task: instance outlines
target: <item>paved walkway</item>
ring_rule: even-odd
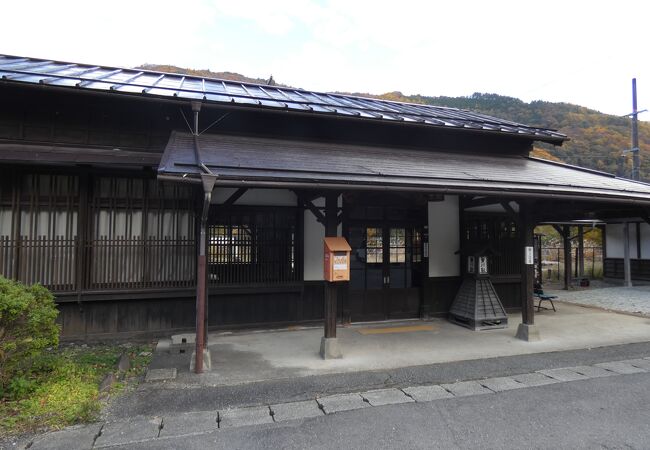
[[[647,319],[564,303],[555,311],[544,311],[535,314],[535,322],[541,334],[541,342],[526,342],[515,338],[517,327],[521,320],[521,314],[510,314],[508,320],[508,328],[475,332],[451,323],[445,319],[392,323],[358,324],[339,328],[337,333],[344,356],[338,360],[324,360],[318,355],[323,328],[300,329],[211,334],[209,347],[212,357],[212,370],[199,376],[189,371],[193,345],[156,351],[150,369],[173,369],[165,377],[168,388],[184,388],[194,386],[229,386],[261,381],[287,379],[318,375],[388,369],[498,357],[589,348],[650,341],[650,327]],[[379,328],[404,330],[405,324],[429,326],[410,332],[367,334],[364,330]]]
[[[613,287],[570,291],[558,290],[548,291],[549,294],[557,295],[559,300],[570,303],[597,307],[612,311],[639,314],[646,316],[650,316],[650,286],[638,286],[630,288],[622,287]]]
[[[432,402],[457,397],[498,394],[504,391],[529,388],[556,383],[573,382],[597,378],[650,372],[650,357],[627,360],[606,362],[589,365],[541,370],[512,376],[460,381],[454,383],[413,386],[400,389],[393,388],[318,397],[313,400],[220,410],[182,413],[163,417],[136,417],[125,420],[99,423],[46,434],[21,447],[33,449],[72,449],[126,447],[138,443],[156,441],[163,446],[165,439],[213,433],[226,428],[250,426],[269,426],[352,410],[404,403]]]

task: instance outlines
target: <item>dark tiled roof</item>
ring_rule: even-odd
[[[516,135],[556,144],[568,139],[565,135],[553,130],[528,126],[460,109],[426,105],[396,102],[346,95],[314,92],[290,88],[252,84],[232,81],[143,70],[98,66],[4,55],[0,55],[0,80],[7,82],[26,83],[118,93],[134,94],[154,97],[199,100],[216,103],[296,112],[332,115],[371,120],[419,124],[439,127]]]
[[[203,134],[198,138],[202,161],[225,183],[229,181],[250,181],[251,185],[263,182],[277,182],[291,184],[331,185],[357,187],[377,186],[413,189],[431,189],[449,193],[506,194],[524,194],[532,196],[547,194],[563,197],[586,197],[595,199],[617,199],[650,203],[650,185],[618,178],[609,174],[528,157],[449,153],[410,149],[401,149],[335,144]],[[160,174],[193,176],[199,174],[194,149],[194,135],[174,132],[164,152],[159,169]]]

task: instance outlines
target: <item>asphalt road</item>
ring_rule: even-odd
[[[359,372],[305,377],[244,384],[238,386],[210,387],[191,387],[183,389],[169,389],[164,383],[144,384],[137,390],[117,398],[104,413],[107,420],[117,420],[125,417],[158,415],[162,416],[177,413],[290,402],[313,399],[318,396],[392,387],[401,388],[418,385],[448,383],[457,381],[516,375],[540,370],[581,365],[650,356],[650,342],[603,347],[593,349],[543,353],[419,366],[388,370]]]
[[[569,382],[503,392],[491,395],[454,398],[425,403],[412,403],[360,409],[293,422],[218,430],[212,433],[157,440],[127,445],[133,449],[250,449],[282,448],[287,449],[340,449],[344,448],[365,449],[396,448],[404,449],[433,448],[456,449],[479,448],[512,449],[545,448],[551,449],[608,448],[650,449],[650,373],[636,374]]]

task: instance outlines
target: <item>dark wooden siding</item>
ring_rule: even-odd
[[[130,298],[127,292],[119,300],[116,295],[95,294],[94,301],[65,301],[58,304],[60,312],[59,322],[62,326],[62,339],[79,339],[100,340],[104,338],[139,336],[143,337],[169,335],[174,332],[193,331],[195,326],[195,299],[193,289],[174,296],[157,297],[152,293],[150,298]],[[306,282],[283,287],[247,289],[243,288],[218,290],[212,289],[209,298],[209,329],[213,330],[266,326],[281,326],[300,323],[307,323],[323,320],[323,282]]]
[[[624,262],[623,258],[604,258],[604,278],[624,279]],[[646,259],[631,259],[630,264],[632,279],[637,280],[650,281],[650,260]]]

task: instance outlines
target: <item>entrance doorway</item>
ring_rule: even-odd
[[[409,209],[401,207],[363,207],[360,212],[359,208],[352,208],[345,230],[351,249],[350,279],[348,297],[351,321],[367,321],[412,318],[420,317],[421,289],[425,273],[424,236],[424,213],[427,209]]]

